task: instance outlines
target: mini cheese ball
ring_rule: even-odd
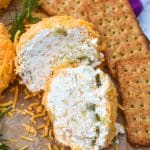
[[[117,97],[116,90],[113,84],[108,75],[103,72],[99,69],[94,69],[90,66],[84,66],[70,67],[57,69],[47,83],[43,99],[43,103],[50,116],[53,125],[54,135],[55,139],[61,143],[69,147],[73,150],[97,150],[102,149],[109,146],[116,134],[115,124],[117,115]]]
[[[12,0],[0,0],[0,9],[6,9],[11,1]]]
[[[4,89],[8,87],[9,83],[11,82],[14,77],[14,63],[15,51],[13,45],[13,44],[10,39],[10,35],[9,35],[7,30],[3,24],[1,22],[0,24],[0,94],[2,93]]]
[[[21,83],[27,86],[27,87],[31,92],[35,93],[43,90],[46,82],[48,78],[53,72],[53,68],[59,65],[66,63],[77,63],[87,65],[94,67],[99,66],[102,61],[104,60],[103,55],[100,51],[101,49],[101,45],[99,39],[99,33],[92,28],[94,28],[92,24],[86,21],[67,16],[57,16],[53,17],[44,19],[40,22],[34,25],[24,33],[21,37],[17,46],[17,55],[16,68],[17,68],[16,72],[21,78]]]

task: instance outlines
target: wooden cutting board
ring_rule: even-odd
[[[4,138],[9,139],[17,139],[18,141],[12,140],[8,141],[8,144],[12,149],[13,150],[17,149],[25,145],[29,145],[29,150],[46,150],[48,149],[46,145],[44,144],[47,144],[49,142],[53,143],[54,142],[50,140],[49,137],[43,138],[41,136],[42,133],[40,133],[36,136],[33,136],[29,135],[33,138],[34,142],[29,142],[21,139],[22,134],[23,135],[26,135],[26,133],[23,127],[22,126],[23,123],[30,124],[30,117],[26,115],[21,115],[15,112],[13,117],[5,117],[3,121],[2,122],[2,133],[4,133]],[[8,9],[3,11],[0,11],[0,21],[4,23],[8,28],[9,30],[11,25],[12,19],[14,17],[16,10],[20,10],[22,6],[22,2],[17,0],[13,0]],[[17,105],[16,107],[23,110],[24,109],[32,103],[34,102],[41,101],[41,100],[37,98],[33,98],[26,100],[24,100],[23,95],[23,86],[19,86],[19,100],[17,101]],[[128,143],[125,135],[121,135],[119,136],[120,142],[119,149],[122,150],[146,150],[150,149],[150,148],[134,148]],[[6,95],[6,100],[9,100],[13,98],[9,91],[14,85],[15,87],[17,83],[15,83],[9,87],[4,93],[5,97]],[[118,122],[121,122],[119,123],[124,124],[123,122],[123,118],[121,112],[119,112],[118,115]],[[42,12],[34,13],[39,16],[49,17],[41,11]],[[43,124],[43,120],[41,119],[38,120],[38,125],[36,126]],[[110,147],[109,150],[113,149],[115,148]],[[2,103],[5,101],[3,100],[0,102]]]

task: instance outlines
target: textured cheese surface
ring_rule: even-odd
[[[23,84],[27,85],[28,89],[33,92],[36,92],[44,89],[45,84],[49,76],[52,72],[52,68],[58,65],[65,63],[74,63],[74,62],[87,65],[90,65],[94,67],[100,64],[100,62],[103,57],[102,53],[99,53],[97,49],[98,49],[99,40],[96,38],[90,37],[87,30],[82,26],[74,28],[69,28],[67,29],[62,26],[55,26],[57,27],[51,29],[47,28],[42,30],[38,33],[35,35],[23,45],[22,46],[20,52],[19,50],[17,54],[18,60],[18,68],[17,73],[21,76]]]
[[[5,26],[1,23],[0,24],[0,94],[2,93],[4,89],[6,89],[11,81],[13,80],[14,76],[14,62],[15,52],[13,44],[10,39],[10,35],[9,35],[7,30]]]
[[[108,124],[110,118],[108,117],[107,106],[108,101],[107,96],[107,92],[111,86],[111,81],[108,76],[98,69],[96,70],[89,66],[82,66],[75,68],[66,68],[61,71],[50,81],[48,85],[48,89],[46,97],[46,102],[45,104],[47,109],[52,112],[53,118],[54,132],[56,139],[65,144],[74,145],[83,149],[88,150],[97,150],[106,146],[106,140],[109,133],[109,129]],[[97,81],[96,76],[99,76],[99,87]]]
[[[7,8],[11,0],[0,0],[0,9],[5,8],[3,9]]]

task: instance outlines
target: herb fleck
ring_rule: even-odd
[[[67,34],[66,30],[64,29],[66,28],[57,28],[54,33],[54,35],[61,35],[66,36]]]
[[[98,87],[102,86],[101,85],[100,77],[98,73],[95,77],[97,86]]]
[[[20,14],[17,11],[16,14],[13,20],[11,30],[10,28],[11,35],[11,39],[14,40],[15,35],[19,30],[22,34],[23,33],[25,29],[25,25],[24,24],[26,20],[29,23],[36,23],[38,22],[40,18],[36,17],[33,17],[31,13],[32,13],[33,10],[39,8],[39,4],[38,4],[37,0],[24,0],[24,3],[23,8]]]
[[[91,103],[88,103],[87,105],[87,109],[90,110],[95,111],[95,104]]]

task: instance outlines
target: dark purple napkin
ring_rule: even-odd
[[[136,16],[138,16],[142,10],[143,9],[143,5],[141,0],[129,0],[130,3],[134,11]]]

